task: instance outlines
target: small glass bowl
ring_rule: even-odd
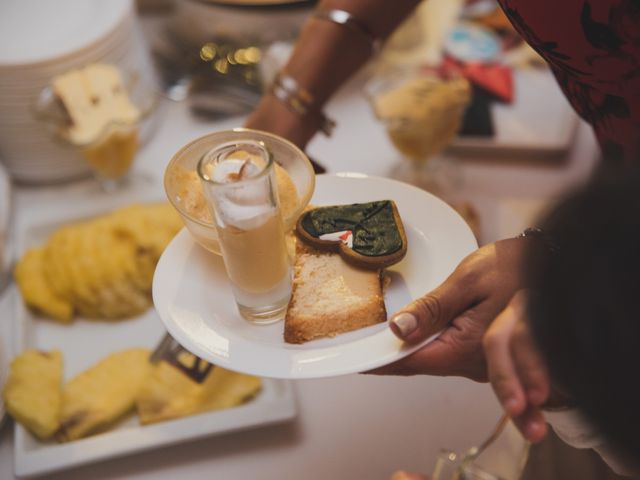
[[[41,91],[33,107],[33,113],[36,119],[42,122],[58,141],[79,151],[85,160],[90,166],[97,181],[105,191],[112,191],[118,188],[129,171],[140,147],[151,135],[156,125],[154,113],[159,105],[161,97],[160,93],[155,87],[143,81],[137,73],[127,72],[124,76],[124,84],[131,102],[141,113],[135,122],[113,121],[109,123],[91,140],[81,143],[74,142],[69,135],[69,119],[50,85]]]
[[[292,143],[278,136],[266,132],[243,128],[239,128],[205,135],[191,142],[178,151],[173,157],[165,170],[164,185],[168,199],[181,216],[183,222],[197,243],[206,249],[216,254],[221,254],[216,227],[211,219],[205,220],[202,215],[194,215],[194,207],[187,204],[194,199],[193,195],[201,191],[197,170],[198,163],[204,154],[220,145],[236,141],[240,142],[250,140],[263,142],[273,155],[275,161],[290,176],[297,191],[298,203],[293,207],[287,209],[288,214],[283,216],[285,230],[289,231],[293,229],[300,215],[309,203],[315,187],[315,176],[312,165],[306,155]],[[199,199],[197,207],[203,214],[203,209],[207,209],[203,194]]]
[[[450,144],[455,137],[462,123],[464,113],[471,99],[470,83],[455,71],[444,68],[421,67],[415,68],[398,69],[380,73],[367,82],[364,93],[376,118],[385,126],[388,136],[398,151],[416,167],[421,167],[430,159],[436,156]]]

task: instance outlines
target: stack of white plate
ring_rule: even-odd
[[[3,0],[0,4],[0,159],[15,180],[30,183],[46,183],[67,180],[89,174],[89,169],[77,151],[54,137],[50,129],[32,113],[35,103],[42,90],[49,85],[53,77],[74,68],[97,62],[114,64],[128,74],[136,74],[151,85],[156,84],[152,63],[138,24],[133,0]]]

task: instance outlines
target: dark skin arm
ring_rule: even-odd
[[[363,36],[343,26],[321,19],[310,18],[306,23],[297,42],[293,53],[284,70],[314,96],[314,108],[320,111],[326,102],[342,84],[370,59],[372,52],[370,42]],[[320,117],[312,114],[304,116],[295,113],[270,94],[266,94],[246,122],[246,127],[270,131],[288,139],[303,149],[320,127]],[[321,9],[337,9],[349,11],[379,39],[385,39],[410,13],[419,4],[419,0],[399,0],[392,2],[385,0],[323,0],[317,7]]]

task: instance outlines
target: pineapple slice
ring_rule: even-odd
[[[142,425],[185,416],[197,412],[199,390],[198,385],[177,368],[162,360],[158,365],[154,367],[149,377],[144,383],[136,400],[137,412]]]
[[[62,227],[53,234],[44,246],[27,251],[20,260],[15,270],[15,276],[26,305],[64,323],[71,323],[74,312],[89,318],[120,319],[137,315],[147,310],[151,304],[150,292],[156,264],[163,250],[182,226],[180,217],[170,205],[163,203],[135,204],[94,219]]]
[[[234,372],[218,367],[214,367],[213,371],[202,384],[202,392],[200,399],[199,411],[204,411],[231,408],[247,401],[255,396],[260,391],[262,384],[261,379],[257,377],[240,373]]]
[[[62,356],[59,351],[45,352],[29,350],[21,354],[12,361],[9,377],[3,391],[4,398],[8,412],[19,422],[36,436],[43,440],[48,439],[58,430],[62,403],[61,387],[62,373]]]
[[[34,248],[26,252],[17,264],[14,274],[17,283],[25,302],[28,306],[46,314],[54,319],[63,323],[67,323],[71,322],[73,313],[73,305],[66,299],[58,295],[48,282],[43,269],[45,254],[45,248]]]
[[[151,366],[148,360],[151,351],[141,348],[135,348],[112,354],[70,380],[63,388],[63,403],[60,436],[60,440],[74,440],[103,430],[133,409],[138,392],[144,380],[149,374]]]
[[[143,385],[136,401],[138,414],[142,424],[148,424],[214,410],[228,408],[239,405],[256,395],[261,388],[261,381],[258,377],[232,372],[216,366],[211,371],[202,384],[198,384],[189,378],[186,374],[167,362],[161,361],[153,370],[150,376]],[[181,357],[180,362],[185,363],[185,359]]]

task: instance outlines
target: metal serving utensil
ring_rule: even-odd
[[[163,338],[153,352],[150,358],[151,363],[156,364],[161,361],[165,361],[181,371],[191,379],[197,383],[202,383],[213,369],[214,365],[192,354],[178,343],[168,332]],[[193,362],[190,364],[186,363],[181,357],[184,353],[193,355]]]
[[[504,430],[509,421],[509,417],[505,414],[503,415],[495,426],[491,434],[477,447],[473,447],[467,451],[463,458],[462,462],[463,464],[472,462],[477,458],[491,445],[495,442]]]

